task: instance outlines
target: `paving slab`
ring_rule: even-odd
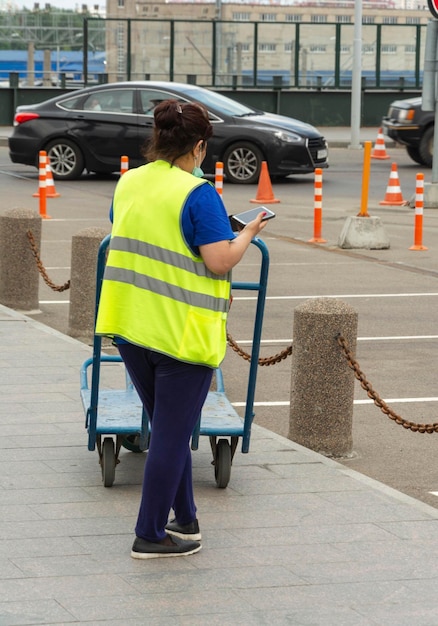
[[[404,626],[435,626],[438,622],[438,510],[259,426],[253,427],[249,454],[236,453],[228,489],[216,488],[208,439],[201,438],[199,450],[193,453],[195,491],[203,537],[203,551],[190,557],[139,562],[130,558],[145,455],[122,451],[114,486],[103,488],[96,452],[89,452],[79,391],[79,369],[91,351],[90,347],[17,312],[0,306],[0,387],[2,394],[0,453],[0,626],[51,624],[124,625],[213,625]],[[121,371],[118,365],[107,378],[114,386]]]

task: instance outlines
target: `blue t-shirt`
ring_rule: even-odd
[[[193,190],[189,195],[185,203],[182,214],[182,230],[187,243],[191,250],[197,255],[199,255],[199,246],[226,240],[234,239],[236,235],[233,232],[222,199],[214,187],[208,183],[204,183]]]

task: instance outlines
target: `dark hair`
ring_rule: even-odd
[[[161,158],[173,163],[177,159],[190,151],[199,140],[206,141],[213,135],[213,129],[208,117],[208,113],[203,105],[196,103],[184,103],[171,99],[160,102],[154,110],[154,129],[152,138],[145,151],[146,158],[151,161]]]

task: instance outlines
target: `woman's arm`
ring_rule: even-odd
[[[225,240],[199,246],[200,253],[208,269],[214,273],[220,275],[226,274],[240,261],[248,247],[252,239],[265,227],[267,222],[263,220],[264,214],[262,211],[254,220],[248,223],[235,239],[231,240]]]

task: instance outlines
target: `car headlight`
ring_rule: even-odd
[[[296,143],[303,142],[303,138],[300,136],[292,132],[288,131],[280,130],[276,130],[278,131],[274,131],[274,136],[281,141],[282,141],[286,143]]]
[[[414,117],[415,113],[415,109],[401,109],[399,113],[398,120],[401,121],[412,121]]]

